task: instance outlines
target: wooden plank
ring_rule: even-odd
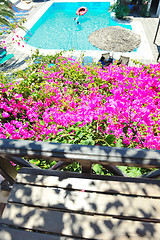
[[[81,167],[82,171],[82,173],[91,174],[91,163],[86,163],[84,162]]]
[[[126,173],[122,172],[118,167],[109,165],[104,165],[106,166],[102,166],[111,173],[116,176],[127,176]]]
[[[6,204],[9,196],[10,194],[10,192],[6,191],[4,191],[0,190],[0,203],[2,203]]]
[[[1,190],[6,192],[10,193],[10,192],[12,188],[12,187],[6,179],[4,179],[1,183]],[[1,171],[0,170],[0,172],[1,172]]]
[[[143,196],[160,197],[160,181],[152,179],[145,179],[117,177],[105,176],[93,175],[89,175],[69,172],[42,170],[38,170],[26,168],[22,168],[18,174],[16,180],[17,183],[30,184],[39,186],[54,187],[58,187],[68,189],[73,189],[90,191],[114,193],[132,195]]]
[[[0,218],[2,216],[4,209],[6,205],[5,203],[0,203]]]
[[[0,156],[0,167],[2,170],[1,175],[2,173],[2,175],[6,180],[12,184],[13,184],[17,174],[17,172],[14,166],[5,158]]]
[[[14,157],[10,156],[7,158],[14,163],[19,165],[23,167],[30,167],[40,169],[39,167],[22,158],[18,157]]]
[[[160,151],[156,150],[139,149],[117,148],[111,147],[113,148],[102,146],[90,146],[71,144],[54,143],[48,142],[22,140],[4,139],[0,141],[0,154],[16,156],[26,156],[45,159],[71,161],[77,161],[81,163],[100,163],[103,165],[109,165],[107,164],[116,165],[140,166],[147,167],[160,167]]]
[[[31,206],[35,206],[47,208],[58,209],[69,211],[82,212],[94,214],[99,214],[111,216],[122,216],[127,218],[131,217],[135,218],[139,218],[151,220],[152,219],[156,220],[160,222],[160,199],[145,198],[139,197],[120,196],[118,195],[102,194],[83,191],[74,191],[66,190],[58,188],[51,188],[22,185],[23,184],[16,184],[11,192],[10,196],[8,201],[10,202],[23,204]]]
[[[141,240],[139,239],[148,240],[159,240],[160,232],[160,223],[148,223],[128,220],[116,219],[104,216],[92,216],[79,214],[60,212],[56,211],[44,210],[40,208],[34,208],[25,206],[8,204],[7,208],[5,208],[3,215],[3,223],[12,226],[22,227],[28,229],[33,229],[37,231],[44,231],[44,232],[61,234],[67,236],[77,237],[91,239],[118,240],[130,239],[131,240]]]
[[[72,163],[68,162],[67,163],[64,161],[60,161],[58,162],[49,169],[52,170],[60,170],[64,168],[70,164]]]
[[[74,238],[63,237],[61,236],[51,235],[47,234],[28,231],[23,230],[19,229],[10,228],[9,226],[6,226],[2,224],[0,224],[0,240],[34,240],[32,239],[37,240],[74,240]]]
[[[147,178],[160,178],[160,169],[156,170],[155,170],[151,172],[144,174],[138,177]]]

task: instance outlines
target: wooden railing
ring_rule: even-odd
[[[36,141],[20,140],[0,139],[0,164],[1,174],[13,185],[17,172],[15,168],[11,163],[17,164],[23,167],[39,168],[30,162],[26,159],[40,159],[56,161],[58,163],[51,168],[53,170],[59,170],[63,168],[67,165],[74,162],[78,162],[81,164],[83,173],[92,173],[92,165],[97,163],[102,165],[104,167],[114,175],[125,176],[125,174],[119,170],[116,166],[120,165],[123,166],[135,166],[147,168],[160,168],[160,151],[154,150],[138,149],[134,149],[98,146],[90,146],[84,145],[68,144]],[[160,174],[160,170],[157,170],[140,177],[144,177],[157,178]]]

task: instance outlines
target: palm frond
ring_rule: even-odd
[[[0,24],[1,26],[5,26],[5,25],[11,29],[13,28],[10,22],[10,20],[15,20],[15,17],[14,12],[13,12],[11,3],[7,0],[0,0]]]
[[[5,26],[5,25],[12,29],[12,26],[9,20],[2,16],[0,16],[0,24],[1,26]]]
[[[2,6],[3,5],[9,8],[11,8],[11,2],[10,2],[6,0],[0,0],[0,5]]]
[[[4,9],[0,9],[0,15],[14,17],[15,16],[13,12],[10,10]]]

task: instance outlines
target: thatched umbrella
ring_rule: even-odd
[[[100,49],[113,52],[128,52],[132,51],[140,45],[141,40],[140,36],[136,34],[130,30],[122,27],[120,26],[110,26],[110,27],[99,29],[91,33],[88,38],[89,42],[90,42],[95,46]]]

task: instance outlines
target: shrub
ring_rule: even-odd
[[[139,6],[140,15],[144,17],[149,17],[150,15],[150,11],[148,9],[148,5],[149,1],[145,0],[142,0],[142,3],[140,7]]]
[[[29,66],[26,70],[16,72],[12,81],[1,73],[0,94],[0,138],[21,139],[46,141],[68,143],[110,146],[155,149],[160,150],[160,86],[159,82],[160,70],[160,64],[136,67],[111,65],[103,70],[100,66],[86,66],[82,67],[81,63],[77,62],[72,59],[59,56],[54,61],[54,66],[48,67],[49,62],[55,57],[50,57],[45,58],[35,67],[34,63]],[[37,160],[37,164],[44,167],[44,161]],[[102,168],[95,167],[96,171],[104,172]],[[50,165],[50,163],[46,163],[45,167]]]
[[[130,12],[129,6],[128,8],[128,5],[123,4],[119,1],[121,0],[117,0],[115,4],[114,2],[114,4],[110,6],[109,11],[113,11],[114,12],[117,19],[125,19],[127,15],[128,16]]]

